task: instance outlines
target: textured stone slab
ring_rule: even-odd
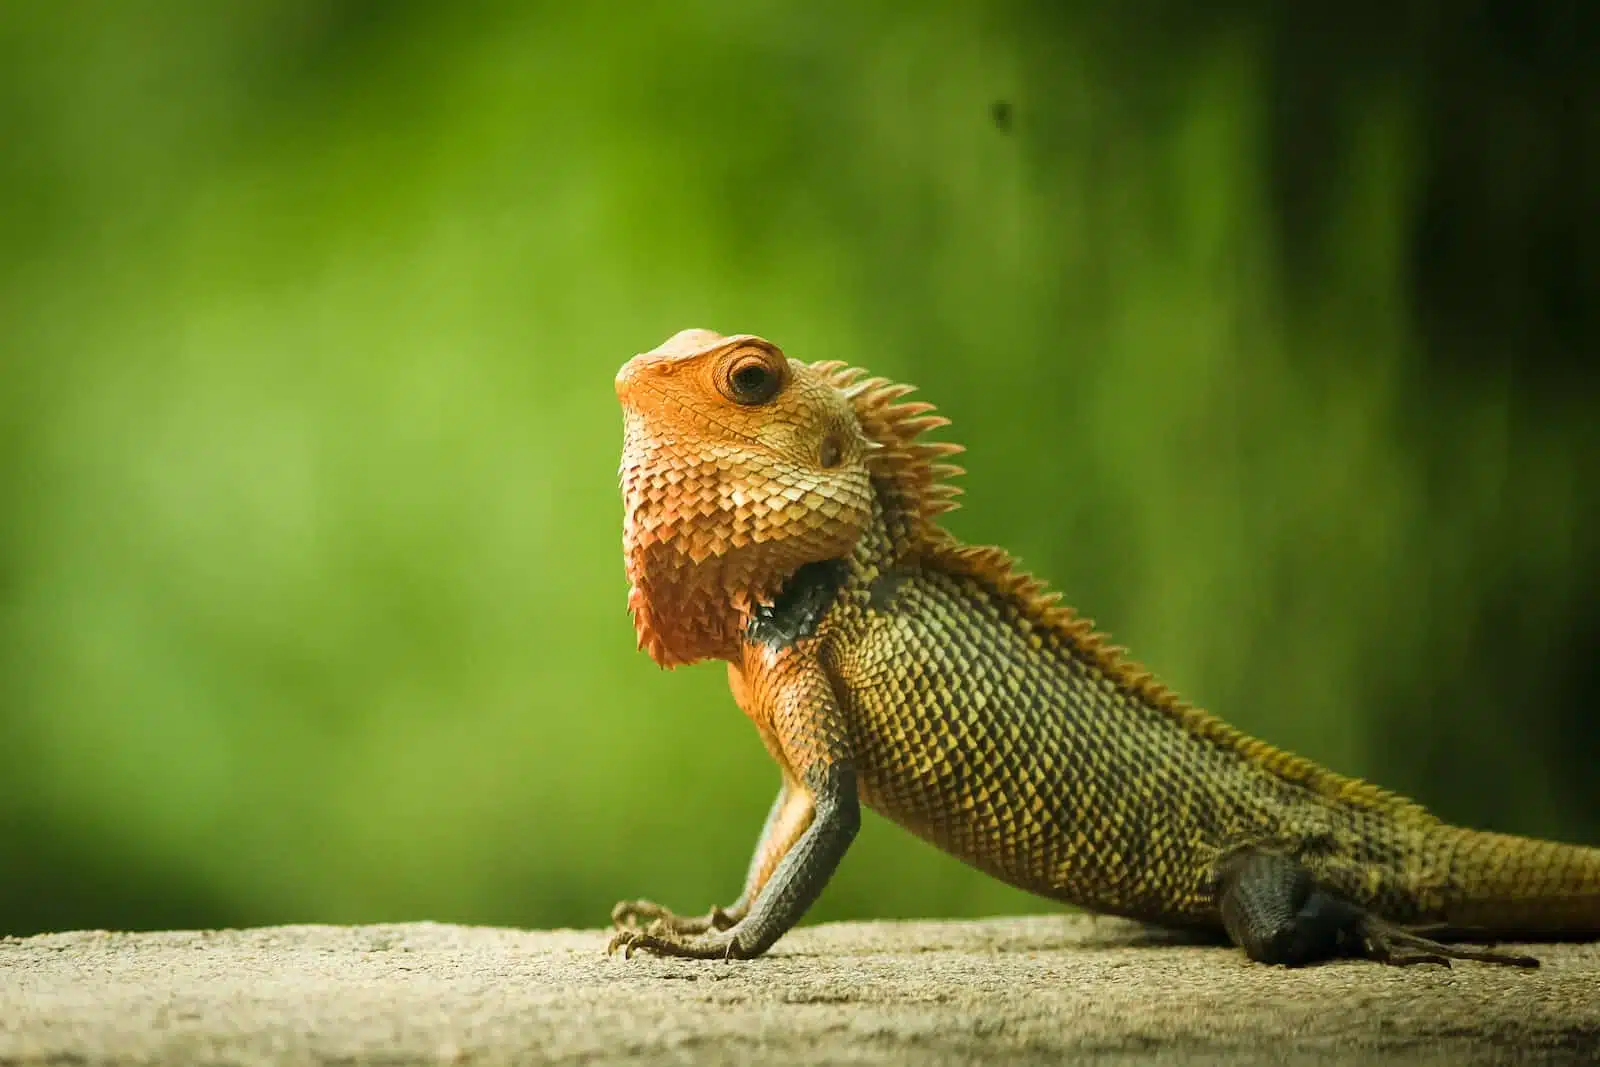
[[[1295,971],[1252,966],[1232,950],[1175,943],[1118,921],[1062,916],[970,922],[852,923],[811,927],[792,934],[766,960],[738,963],[605,958],[600,931],[527,932],[430,924],[125,934],[81,932],[0,941],[0,1064],[337,1064],[659,1063],[1311,1063],[1600,1063],[1600,945],[1539,946],[1545,967],[1529,972],[1471,964],[1393,969],[1354,961]]]

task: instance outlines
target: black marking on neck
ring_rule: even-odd
[[[910,569],[902,566],[895,566],[882,570],[869,587],[869,608],[876,612],[885,612],[892,609],[895,598],[903,583],[912,577]]]
[[[848,564],[842,558],[804,564],[788,579],[772,604],[758,605],[745,630],[746,639],[752,643],[761,644],[774,651],[786,649],[802,639],[812,636],[834,601],[848,574]]]

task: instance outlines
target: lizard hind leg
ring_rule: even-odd
[[[1232,940],[1255,962],[1296,967],[1348,954],[1364,913],[1316,886],[1308,869],[1292,858],[1272,852],[1248,849],[1232,853],[1218,871],[1220,887],[1219,904],[1224,927]]]
[[[1230,938],[1255,962],[1295,967],[1345,956],[1360,956],[1394,966],[1428,963],[1446,965],[1454,959],[1527,967],[1539,965],[1537,959],[1445,945],[1388,922],[1320,887],[1306,867],[1289,856],[1263,850],[1243,849],[1232,854],[1218,867],[1220,917]]]

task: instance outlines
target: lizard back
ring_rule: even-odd
[[[822,629],[824,660],[855,726],[864,801],[917,835],[1014,886],[1096,910],[1174,925],[1215,925],[1219,920],[1211,874],[1216,858],[1240,844],[1263,844],[1293,852],[1325,886],[1391,920],[1509,933],[1600,932],[1600,850],[1449,826],[1407,797],[1266,744],[1181,699],[996,547],[962,545],[931,520],[951,499],[936,491],[955,469],[937,462],[944,453],[918,452],[915,438],[932,425],[929,405],[905,405],[901,389],[873,379],[857,398],[857,416],[890,452],[874,476],[875,518],[855,547],[840,601]],[[849,389],[860,372],[823,362]]]
[[[1401,870],[1438,822],[1410,802],[1329,774],[1307,774],[1291,756],[1280,762],[1303,773],[1297,779],[1274,771],[1258,744],[1231,730],[1197,731],[1198,713],[1155,703],[1101,665],[1096,647],[1075,645],[1075,631],[974,570],[983,557],[959,554],[883,568],[869,538],[856,553],[843,594],[819,632],[823,658],[855,730],[863,798],[869,805],[935,845],[1020,888],[1101,911],[1172,924],[1214,924],[1216,917],[1207,871],[1228,843],[1245,839],[1312,843],[1327,854],[1328,863],[1365,882],[1362,902],[1403,913],[1416,892],[1372,876]],[[1366,806],[1338,800],[1351,793],[1367,798]]]

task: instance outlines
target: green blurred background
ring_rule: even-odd
[[[777,777],[715,665],[663,674],[633,648],[619,548],[617,366],[684,326],[763,333],[800,358],[842,358],[919,384],[971,450],[961,537],[1007,544],[1183,691],[1249,730],[1480,825],[1600,843],[1597,511],[1600,176],[1593,37],[1581,4],[1253,3],[776,3],[741,0],[615,4],[152,1],[0,5],[0,931],[427,918],[522,925],[600,925],[616,898],[645,895],[688,911],[733,898]],[[978,915],[1049,907],[987,881],[874,817],[812,917]]]

